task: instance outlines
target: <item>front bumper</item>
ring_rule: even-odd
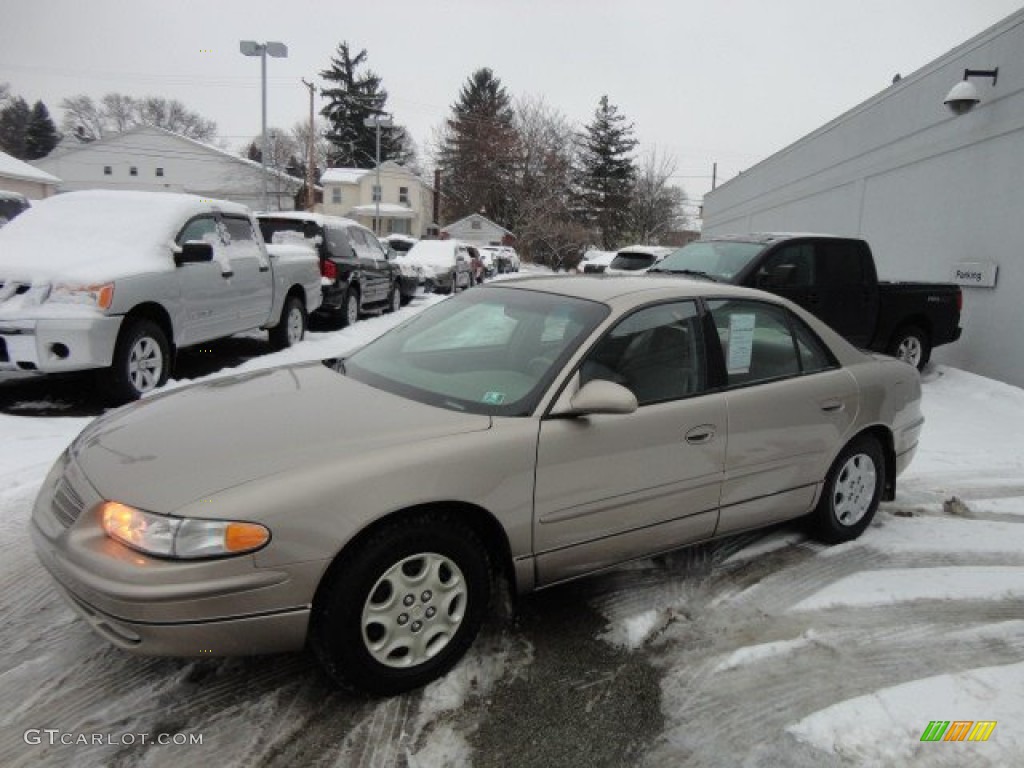
[[[0,319],[0,370],[17,370],[50,373],[76,371],[107,367],[111,365],[122,317],[97,315],[88,317],[76,316],[41,318],[28,320]]]
[[[101,500],[75,463],[65,455],[53,468],[40,490],[33,512],[31,533],[37,556],[56,581],[64,598],[101,636],[121,648],[145,655],[192,656],[243,655],[294,651],[304,647],[313,595],[327,563],[315,561],[268,568],[257,567],[252,555],[206,560],[170,560],[147,556],[109,539],[102,529],[98,509]]]

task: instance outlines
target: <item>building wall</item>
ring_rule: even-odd
[[[258,165],[250,165],[191,141],[160,130],[142,128],[67,152],[49,156],[35,162],[36,166],[62,179],[59,191],[101,189],[184,192],[242,203],[256,210],[262,209],[262,172]],[[271,210],[292,210],[299,183],[268,174],[268,191]],[[131,167],[138,169],[136,177],[130,174]],[[104,174],[105,165],[110,167],[111,175]],[[157,168],[163,168],[163,176],[157,176]]]
[[[955,264],[968,261],[993,262],[1000,266],[996,288],[964,287],[963,337],[959,342],[937,349],[933,358],[1024,387],[1024,334],[1019,333],[1019,308],[1024,285],[1024,186],[1020,181],[1024,150],[1024,11],[1020,11],[705,196],[704,234],[768,231],[812,231],[864,237],[872,246],[882,278],[950,282]],[[943,104],[944,97],[967,69],[989,69],[1000,68],[995,87],[988,78],[974,79],[982,102],[966,115],[954,116]]]
[[[55,189],[54,185],[38,182],[34,182],[0,176],[0,190],[19,193],[32,200],[43,199],[49,197],[55,193]]]

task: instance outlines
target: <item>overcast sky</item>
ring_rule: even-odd
[[[269,125],[287,128],[308,115],[308,94],[299,79],[319,78],[341,40],[368,51],[369,65],[382,77],[396,121],[406,125],[424,152],[471,71],[490,66],[513,96],[541,96],[579,126],[588,121],[603,93],[634,123],[642,148],[670,152],[678,161],[678,183],[696,200],[709,188],[712,163],[718,161],[719,181],[731,177],[888,86],[896,72],[907,75],[1022,7],[1021,0],[558,0],[374,0],[321,2],[248,0],[40,0],[2,3],[0,11],[0,79],[31,103],[42,98],[60,122],[60,99],[83,92],[97,98],[109,91],[176,98],[218,124],[219,134],[235,149],[260,131],[259,62],[239,54],[239,39],[284,41],[290,58],[268,60]]]

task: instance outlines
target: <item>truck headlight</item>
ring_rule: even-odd
[[[107,309],[111,306],[114,292],[114,282],[103,284],[88,285],[66,284],[55,284],[48,297],[49,302],[91,305],[103,309]]]
[[[270,539],[270,530],[257,523],[172,517],[143,511],[118,502],[107,501],[101,507],[102,526],[109,537],[132,548],[148,554],[165,557],[186,559],[240,554],[256,550],[264,546]]]

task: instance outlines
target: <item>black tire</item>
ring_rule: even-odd
[[[339,685],[381,695],[395,695],[424,685],[444,675],[465,653],[478,633],[490,601],[491,571],[486,551],[475,533],[456,519],[443,513],[403,519],[380,528],[347,557],[332,567],[318,591],[311,616],[310,648],[328,675]],[[372,619],[375,605],[381,613],[392,611],[396,614],[390,629]],[[422,661],[409,660],[409,655],[423,655]],[[390,655],[383,653],[391,645]],[[416,649],[417,641],[425,647]]]
[[[884,453],[877,439],[869,435],[863,435],[850,442],[840,453],[830,468],[817,506],[810,516],[813,534],[823,542],[834,544],[856,539],[868,526],[876,513],[886,481],[886,467]]]
[[[403,304],[399,284],[396,280],[392,285],[391,290],[388,296],[388,303],[385,309],[385,313],[392,313],[400,309]]]
[[[284,303],[278,324],[269,330],[268,334],[270,343],[273,349],[280,350],[290,347],[303,339],[307,329],[307,317],[303,303],[297,296],[288,296]]]
[[[930,359],[932,349],[930,339],[927,333],[917,326],[904,326],[894,333],[887,348],[889,354],[913,365],[922,371]]]
[[[357,286],[351,285],[346,292],[342,304],[340,314],[341,327],[347,327],[354,324],[358,319],[360,312],[360,295]]]
[[[171,364],[170,347],[165,333],[157,323],[144,318],[126,319],[120,331],[113,356],[112,365],[101,374],[101,386],[108,401],[115,405],[139,399],[142,395],[163,385],[168,380]]]

